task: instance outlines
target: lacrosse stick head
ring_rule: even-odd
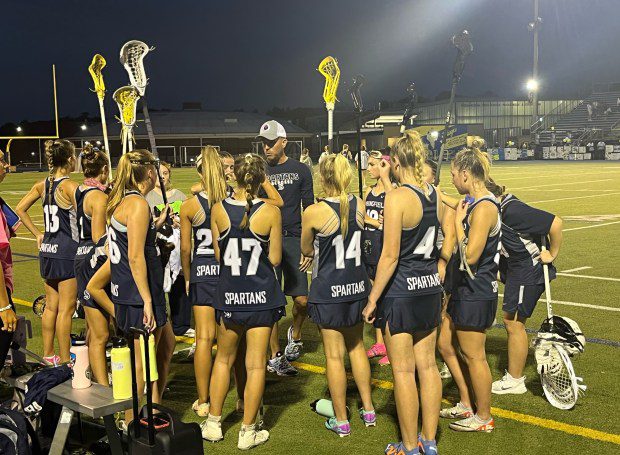
[[[137,88],[133,86],[123,86],[116,90],[113,95],[113,99],[117,104],[119,109],[121,122],[124,127],[133,127],[136,121],[136,111],[137,103],[140,98]]]
[[[323,93],[323,97],[326,105],[333,107],[334,104],[337,99],[336,97],[340,76],[340,71],[337,60],[334,57],[328,56],[321,61],[317,69],[324,76],[326,80]]]
[[[459,33],[454,35],[451,40],[453,45],[456,47],[459,52],[465,56],[470,55],[473,51],[473,45],[471,42],[469,34],[467,30],[463,30],[463,31]]]
[[[576,322],[568,317],[554,316],[550,319],[545,319],[540,327],[539,334],[550,334],[555,340],[560,342],[564,346],[567,353],[572,356],[583,352],[586,343],[586,339],[580,328]]]
[[[106,66],[106,61],[104,57],[99,54],[95,54],[90,65],[88,69],[94,83],[94,90],[97,94],[99,98],[103,99],[105,92],[105,86],[102,73],[103,68]]]
[[[128,74],[130,82],[138,91],[140,96],[144,96],[145,91],[148,81],[145,72],[143,60],[146,55],[153,49],[143,42],[136,40],[131,40],[124,44],[120,51],[120,60]]]
[[[361,95],[361,88],[365,81],[365,77],[361,74],[354,76],[351,85],[349,88],[349,92],[352,98],[353,103],[356,111],[361,112],[363,111],[363,103]]]

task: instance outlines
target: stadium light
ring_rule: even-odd
[[[17,132],[20,133],[24,130],[22,128],[21,126],[17,126],[16,129]]]
[[[35,152],[31,152],[31,156],[35,156]]]
[[[87,125],[86,124],[82,124],[80,127],[83,131],[87,129]]]
[[[101,145],[101,141],[97,140],[99,141],[96,141],[96,143],[99,147]]]
[[[532,93],[538,91],[539,85],[538,81],[534,79],[529,79],[526,84],[526,87],[528,91]]]
[[[438,131],[432,131],[430,134],[433,139],[435,140],[437,139],[439,135]]]

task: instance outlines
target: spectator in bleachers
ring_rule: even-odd
[[[588,114],[588,121],[592,121],[593,109],[592,105],[589,102],[586,106]]]

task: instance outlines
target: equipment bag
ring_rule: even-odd
[[[37,455],[41,453],[38,439],[30,423],[22,413],[16,410],[12,410],[4,407],[0,407],[0,453],[10,455]]]

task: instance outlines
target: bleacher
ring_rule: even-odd
[[[541,144],[547,145],[554,144],[560,145],[565,137],[570,136],[573,144],[580,143],[595,139],[604,139],[609,137],[613,128],[620,124],[620,106],[617,106],[617,101],[620,96],[620,91],[610,91],[606,92],[596,92],[592,94],[570,112],[562,116],[553,124],[540,133],[539,139]],[[593,105],[593,114],[591,120],[588,119],[588,104]],[[610,107],[612,111],[606,115],[603,111]],[[599,106],[598,110],[594,109],[595,101]]]

